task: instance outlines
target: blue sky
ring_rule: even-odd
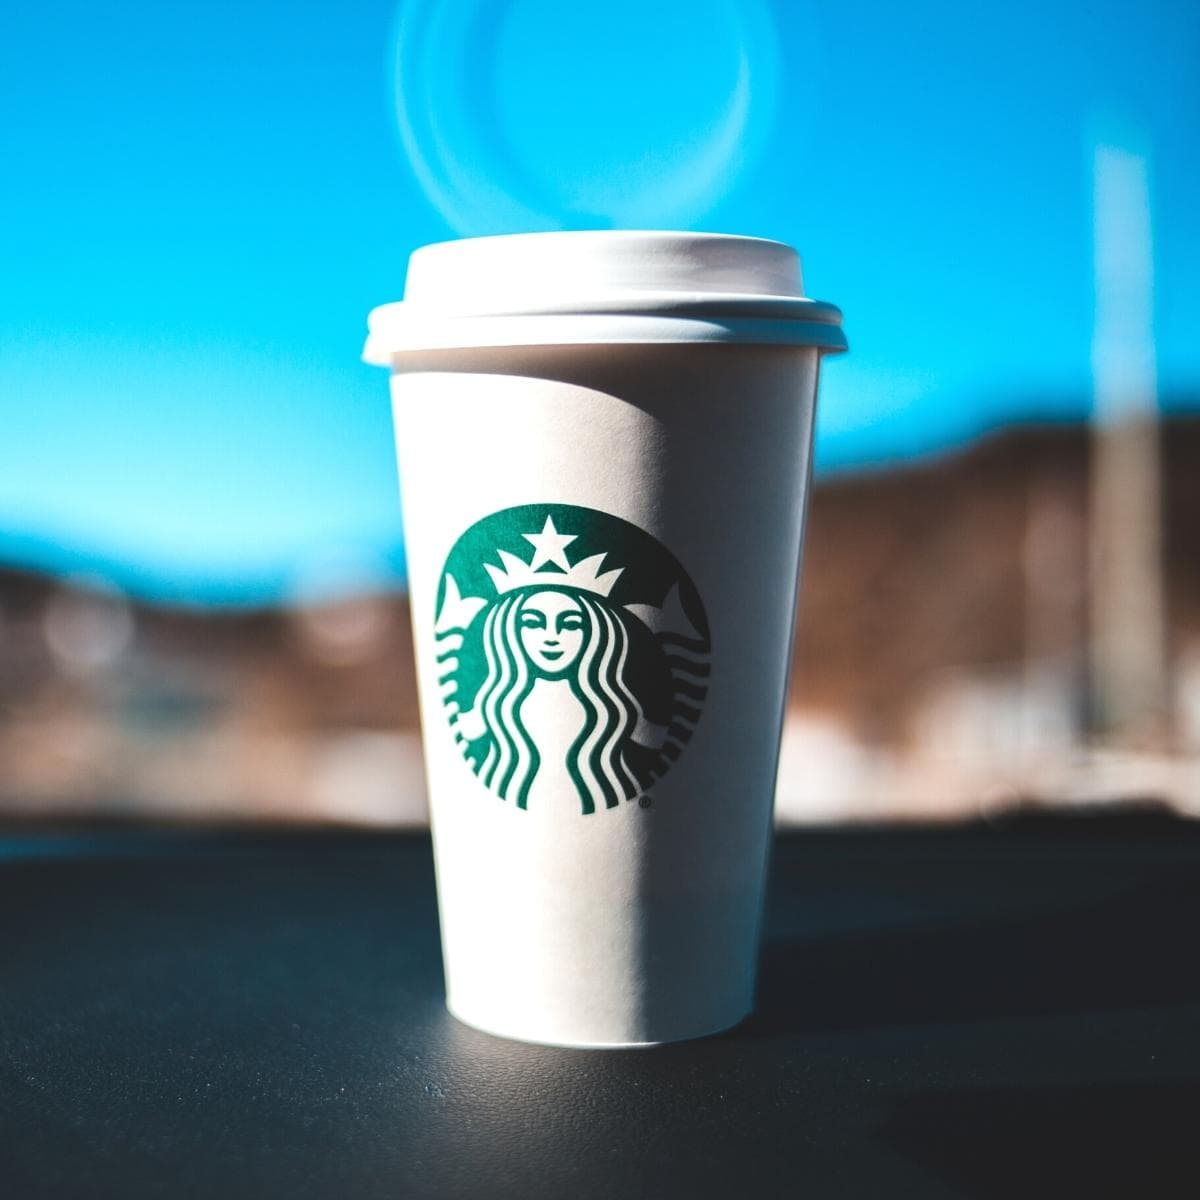
[[[127,586],[172,599],[268,599],[320,579],[386,582],[398,569],[399,518],[384,375],[358,362],[366,310],[401,293],[407,253],[429,240],[509,229],[639,224],[751,233],[797,244],[811,294],[843,306],[853,350],[824,377],[817,461],[826,469],[876,464],[953,445],[1012,419],[1078,417],[1087,411],[1092,307],[1090,153],[1097,139],[1128,141],[1148,150],[1155,246],[1155,336],[1163,395],[1200,395],[1199,222],[1200,17],[1195,5],[1010,3],[987,8],[946,2],[808,4],[703,0],[680,3],[416,0],[412,3],[67,3],[45,0],[0,15],[0,171],[0,557],[68,571],[99,568]]]

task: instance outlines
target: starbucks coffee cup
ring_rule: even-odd
[[[820,355],[845,348],[838,309],[803,297],[797,253],[781,243],[718,235],[609,232],[518,235],[430,245],[412,255],[404,301],[373,310],[364,358],[390,367],[449,1007],[463,1022],[512,1039],[580,1047],[648,1045],[714,1033],[741,1021],[752,1006],[778,751],[786,697]]]

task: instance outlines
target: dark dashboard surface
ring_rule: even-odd
[[[444,1013],[430,848],[426,837],[390,834],[113,832],[0,834],[0,1179],[8,1196],[265,1198],[802,1196],[830,1197],[1196,1196],[1200,1176],[1194,1130],[1200,1099],[1200,828],[1155,814],[1003,823],[956,829],[826,831],[780,835],[775,850],[758,1014],[720,1038],[649,1050],[582,1052],[508,1044],[459,1025]]]

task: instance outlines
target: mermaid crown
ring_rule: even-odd
[[[483,564],[497,591],[501,595],[518,588],[533,586],[551,587],[562,586],[575,588],[607,598],[624,568],[617,567],[601,573],[600,568],[607,555],[602,552],[571,563],[567,557],[565,547],[576,539],[576,535],[564,535],[557,532],[552,518],[548,516],[541,533],[526,533],[521,535],[534,546],[534,553],[528,562],[501,548],[497,552],[502,565]]]

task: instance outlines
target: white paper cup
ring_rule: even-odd
[[[796,252],[776,242],[712,235],[613,232],[523,235],[426,246],[412,257],[405,302],[373,311],[365,357],[391,369],[449,1008],[463,1022],[506,1037],[569,1046],[642,1046],[714,1033],[738,1022],[751,1011],[776,770],[787,686],[820,354],[845,348],[837,309],[802,298]]]

